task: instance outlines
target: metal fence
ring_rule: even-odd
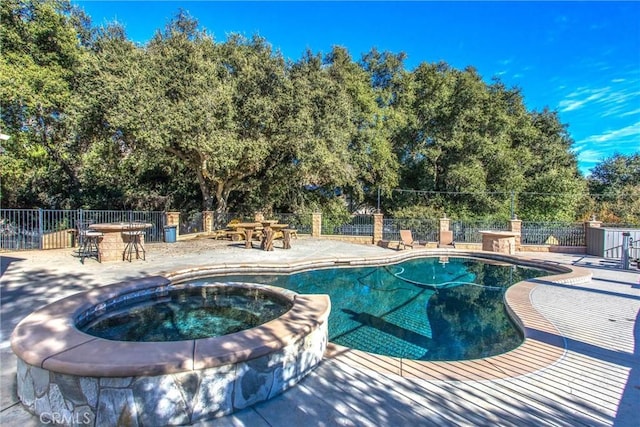
[[[473,243],[482,243],[482,236],[478,231],[489,230],[509,230],[509,221],[481,220],[475,220],[471,221],[465,220],[457,220],[455,221],[451,221],[450,228],[453,234],[453,238],[454,242]]]
[[[350,220],[346,222],[335,219],[327,215],[322,217],[322,224],[321,233],[324,235],[340,235],[363,236],[373,236],[373,215],[364,215],[360,214],[358,215],[353,215]]]
[[[276,213],[272,215],[273,219],[277,219],[279,223],[288,224],[289,228],[296,229],[299,234],[311,234],[312,230],[312,215],[308,213],[303,214],[287,213]]]
[[[383,218],[383,240],[387,240],[400,241],[400,230],[408,229],[412,231],[412,235],[413,239],[422,242],[437,242],[439,239],[439,220],[435,219],[403,218]]]
[[[153,224],[151,228],[145,230],[145,241],[150,242],[162,241],[164,237],[165,212],[149,211],[80,210],[11,209],[0,209],[0,250],[15,250],[48,249],[71,247],[75,245],[76,232],[79,224],[88,222],[97,223],[142,222]]]
[[[526,245],[547,245],[570,246],[585,246],[585,228],[583,223],[540,222],[522,222],[521,237],[521,244]]]
[[[179,232],[180,235],[195,234],[204,231],[203,213],[199,211],[187,213],[180,215]]]

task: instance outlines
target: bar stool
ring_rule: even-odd
[[[98,244],[100,239],[104,233],[93,230],[87,227],[93,222],[84,222],[78,224],[78,232],[79,246],[78,253],[83,264],[85,258],[95,258],[99,263],[101,260]]]
[[[134,223],[125,227],[122,232],[123,239],[127,242],[123,252],[123,262],[126,258],[130,262],[132,261],[133,253],[135,250],[136,259],[140,259],[140,254],[142,254],[142,259],[146,261],[146,252],[144,246],[142,242],[142,238],[145,234],[144,230],[139,230],[133,229],[136,224]]]

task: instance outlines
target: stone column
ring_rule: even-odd
[[[595,250],[593,247],[598,245],[597,238],[591,230],[595,228],[601,228],[602,221],[597,221],[594,214],[590,220],[584,222],[585,241],[585,245],[587,248],[587,254],[596,254],[600,251]]]
[[[204,211],[202,212],[203,224],[203,231],[205,232],[209,232],[213,231],[214,227],[213,225],[214,223],[214,212],[212,211]]]
[[[176,238],[179,234],[180,230],[179,224],[180,226],[180,212],[172,211],[174,212],[166,212],[165,215],[165,225],[169,226],[174,225],[176,226]]]
[[[522,221],[518,219],[514,216],[509,222],[509,231],[511,231],[518,234],[515,237],[515,250],[520,252],[521,248],[521,237],[522,225]]]
[[[314,212],[312,215],[312,237],[320,237],[321,233],[322,219],[322,213],[318,212]]]
[[[592,220],[586,221],[585,222],[585,227],[588,228],[600,228],[602,223],[601,221],[597,221],[594,217]]]
[[[450,219],[446,217],[446,213],[442,218],[439,219],[439,240],[438,242],[439,246],[444,246],[451,245],[453,241],[453,234],[450,230]]]
[[[383,239],[383,213],[374,213],[373,216],[373,244],[376,245],[380,243]]]

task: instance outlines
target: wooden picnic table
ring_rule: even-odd
[[[233,223],[228,225],[228,227],[238,231],[243,231],[245,235],[245,249],[252,249],[252,239],[254,230],[262,227],[262,223],[253,222],[255,223]]]
[[[273,241],[275,237],[275,233],[284,229],[288,228],[288,224],[278,224],[271,221],[262,221],[263,228],[263,239],[261,245],[262,250],[271,251],[273,250]]]

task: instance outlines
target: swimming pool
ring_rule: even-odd
[[[326,293],[330,295],[332,308],[329,320],[329,340],[333,343],[375,354],[416,360],[439,361],[467,360],[492,356],[506,352],[519,346],[523,340],[522,332],[511,320],[504,306],[504,293],[509,286],[520,281],[549,274],[545,270],[470,258],[425,257],[391,265],[353,268],[341,267],[307,271],[293,274],[277,275],[270,274],[225,276],[225,280],[260,283],[285,288],[304,294]],[[207,282],[209,278],[196,280],[197,283]]]

